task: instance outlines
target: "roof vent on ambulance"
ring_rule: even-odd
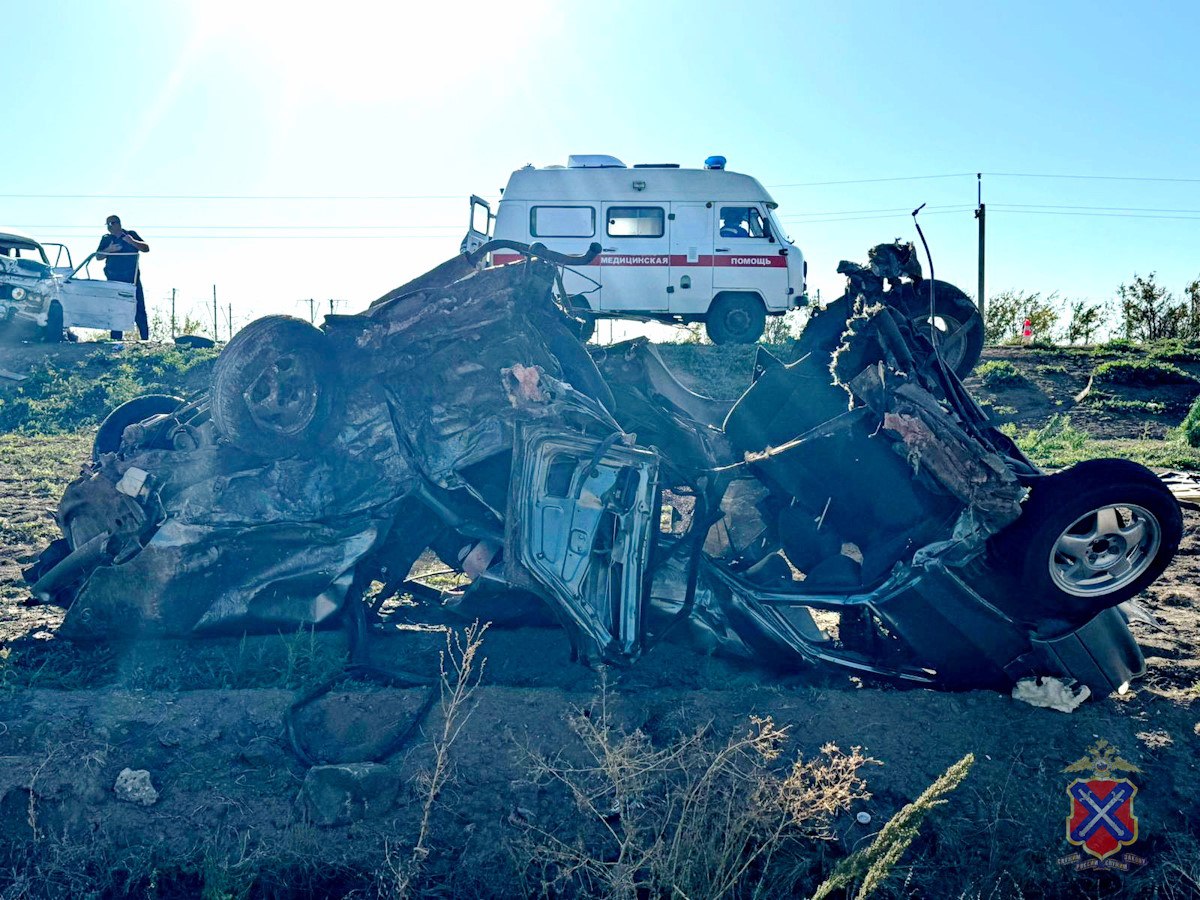
[[[584,154],[576,155],[569,155],[567,168],[628,168],[625,164],[614,156],[599,154]]]

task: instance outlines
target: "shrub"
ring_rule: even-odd
[[[1069,318],[1065,327],[1064,337],[1067,342],[1073,344],[1090,344],[1093,336],[1106,325],[1109,312],[1108,304],[1090,304],[1083,300],[1067,303]]]
[[[1153,359],[1176,363],[1189,363],[1200,362],[1200,348],[1196,344],[1187,342],[1181,339],[1176,338],[1155,342],[1146,346],[1147,354]]]
[[[978,366],[975,371],[984,387],[990,390],[995,390],[1007,387],[1014,387],[1028,384],[1027,379],[1016,368],[1012,363],[1004,360],[991,360]]]
[[[1200,396],[1193,403],[1179,428],[1180,437],[1191,447],[1200,447]]]
[[[1013,438],[1023,451],[1038,459],[1053,459],[1063,455],[1076,453],[1083,450],[1090,439],[1088,433],[1072,426],[1069,417],[1054,415],[1042,428],[1029,430],[1022,434],[1014,426],[1003,426],[1001,430]]]
[[[1136,274],[1129,285],[1123,284],[1118,287],[1118,300],[1121,313],[1121,326],[1126,338],[1143,341],[1153,341],[1170,338],[1194,338],[1200,335],[1200,283],[1194,282],[1186,288],[1188,298],[1186,302],[1177,302],[1173,294],[1164,286],[1157,284],[1154,272],[1144,278]]]
[[[30,372],[26,380],[0,402],[0,432],[17,430],[44,433],[59,433],[97,424],[115,407],[135,397],[149,393],[189,393],[185,385],[190,371],[200,365],[211,363],[217,354],[217,350],[184,350],[175,346],[164,350],[131,348],[120,354],[97,351],[71,367],[61,367],[49,362]]]
[[[1196,377],[1170,363],[1150,360],[1114,360],[1100,364],[1095,370],[1094,375],[1096,381],[1110,384],[1141,387],[1149,387],[1173,384],[1196,384],[1200,382]]]
[[[990,344],[1015,343],[1022,341],[1023,326],[1026,319],[1030,320],[1034,339],[1039,340],[1051,340],[1059,317],[1057,292],[1043,297],[1040,292],[1026,293],[1022,291],[1004,291],[990,298],[986,310],[985,343]]]
[[[1124,338],[1116,338],[1100,345],[1096,349],[1097,353],[1101,355],[1134,354],[1140,353],[1142,349],[1138,344],[1131,340]]]

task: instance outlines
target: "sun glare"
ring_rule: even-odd
[[[246,65],[267,80],[274,76],[285,103],[306,96],[320,100],[336,97],[343,104],[375,102],[419,89],[432,90],[437,95],[479,85],[491,76],[494,61],[533,39],[542,4],[523,4],[519,8],[467,3],[400,4],[393,2],[344,2],[332,5],[295,3],[288,6],[232,0],[217,0],[193,8],[193,33],[198,40],[243,54]]]

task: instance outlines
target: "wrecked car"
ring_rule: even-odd
[[[1053,474],[1038,469],[988,418],[962,387],[959,335],[910,313],[942,285],[924,277],[911,243],[879,245],[866,265],[843,263],[847,293],[812,317],[787,362],[758,347],[750,383],[737,402],[721,402],[685,388],[646,339],[588,348],[561,290],[561,268],[582,260],[506,241],[521,261],[481,269],[489,244],[450,260],[353,315],[330,315],[321,329],[285,315],[262,318],[236,334],[217,360],[210,390],[198,398],[144,397],[114,411],[98,432],[94,461],[66,491],[56,513],[63,534],[27,573],[35,599],[68,606],[61,633],[74,639],[151,634],[200,635],[333,622],[350,611],[381,619],[384,599],[407,592],[494,622],[549,608],[583,661],[628,664],[666,638],[787,668],[819,666],[916,685],[1003,687],[1029,675],[1073,678],[1100,694],[1123,688],[1145,665],[1128,623],[1141,615],[1131,599],[1163,572],[1182,538],[1181,510],[1151,471],[1119,459],[1092,460]],[[467,588],[437,595],[413,587],[413,564],[429,551],[470,580]]]
[[[39,242],[32,237],[8,230],[0,230],[0,329],[16,321],[31,322],[40,329],[43,340],[50,343],[62,341],[66,327],[79,327],[121,331],[132,329],[136,305],[134,284],[91,277],[90,265],[97,257],[92,253],[77,267],[73,265],[69,251],[63,244]],[[51,263],[47,248],[55,251],[55,261]]]

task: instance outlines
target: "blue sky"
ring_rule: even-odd
[[[230,2],[110,4],[1,0],[0,63],[9,126],[0,160],[0,224],[68,243],[78,255],[93,250],[111,211],[153,245],[143,271],[149,301],[158,306],[177,287],[180,310],[199,314],[214,285],[240,321],[271,312],[301,313],[303,298],[338,298],[351,311],[458,250],[471,192],[494,197],[515,167],[564,163],[569,153],[610,153],[627,161],[697,164],[714,152],[767,185],[810,264],[810,283],[828,299],[841,289],[836,263],[891,237],[916,238],[906,210],[928,202],[924,224],[939,275],[974,294],[976,277],[975,177],[982,170],[983,182],[988,211],[988,293],[1019,288],[1103,301],[1134,274],[1154,271],[1176,293],[1200,273],[1200,108],[1193,36],[1200,30],[1200,6],[1188,3],[808,3],[742,4],[708,2],[439,4]]]

